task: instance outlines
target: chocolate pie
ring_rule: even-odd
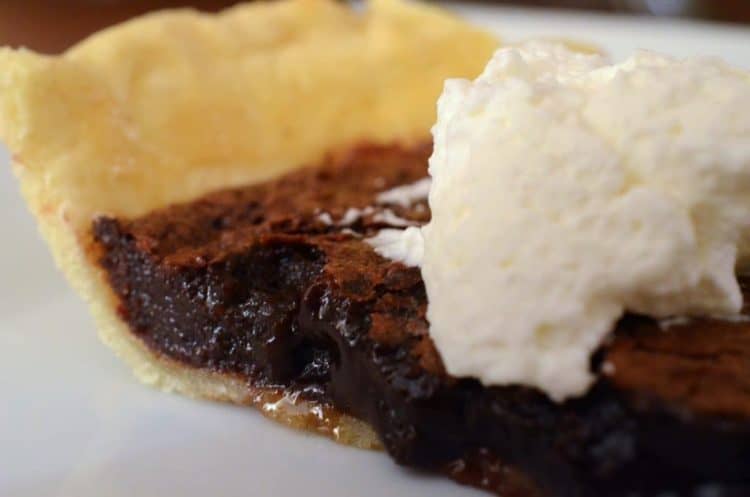
[[[416,148],[361,146],[348,153],[262,184],[222,191],[133,219],[99,217],[91,225],[99,260],[119,301],[119,314],[139,340],[155,353],[195,369],[234,375],[256,388],[271,388],[366,422],[397,463],[444,473],[507,496],[656,496],[671,490],[673,495],[744,495],[750,470],[750,324],[703,320],[665,325],[643,317],[629,316],[621,320],[612,342],[597,355],[591,367],[603,371],[599,382],[586,396],[558,405],[530,387],[483,387],[476,381],[449,377],[427,333],[425,289],[418,270],[380,257],[365,240],[388,226],[382,213],[390,209],[398,219],[419,226],[430,219],[425,200],[408,206],[379,204],[377,193],[424,178],[430,146]],[[353,220],[345,213],[352,208],[363,214]]]
[[[493,38],[431,8],[380,0],[364,16],[324,0],[296,0],[237,8],[215,17],[185,12],[148,17],[97,36],[56,59],[6,50],[0,53],[0,133],[10,146],[21,186],[59,265],[90,305],[104,340],[149,384],[189,395],[254,405],[289,425],[320,431],[348,445],[385,449],[399,464],[436,472],[507,497],[736,497],[750,495],[750,323],[692,319],[667,325],[633,314],[621,319],[613,339],[591,361],[600,379],[587,395],[558,404],[530,387],[490,387],[448,375],[427,332],[425,289],[419,270],[380,257],[365,240],[383,228],[427,223],[431,214],[424,198],[408,205],[383,202],[380,193],[425,178],[431,144],[424,139],[434,118],[434,101],[446,76],[475,76],[498,43]]]

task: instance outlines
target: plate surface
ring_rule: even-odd
[[[438,478],[431,478],[398,468],[383,454],[342,447],[321,438],[289,430],[266,420],[251,409],[201,402],[156,392],[137,383],[128,371],[99,341],[83,303],[70,291],[51,261],[21,200],[8,166],[7,152],[0,147],[0,214],[4,227],[4,242],[0,247],[0,391],[4,392],[0,412],[0,496],[124,497],[270,496],[380,497],[384,495],[441,497],[485,495]],[[494,29],[508,41],[537,36],[571,37],[597,43],[618,58],[641,46],[677,55],[718,55],[741,67],[750,68],[750,28],[516,9],[460,5],[453,8],[478,23]]]

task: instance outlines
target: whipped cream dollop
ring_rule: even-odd
[[[432,180],[429,199],[433,219],[419,234],[404,232],[409,241],[397,242],[389,232],[387,243],[392,257],[420,265],[427,292],[430,333],[450,374],[477,378],[487,385],[518,384],[537,387],[557,401],[583,394],[595,379],[590,367],[591,355],[603,343],[625,311],[661,318],[698,315],[729,316],[738,314],[743,302],[734,269],[748,259],[750,234],[750,81],[748,75],[711,58],[679,60],[643,51],[614,66],[601,56],[575,53],[558,44],[537,42],[498,51],[477,80],[448,80],[438,104],[438,120],[433,128],[434,150],[428,167]]]

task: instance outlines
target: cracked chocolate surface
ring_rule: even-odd
[[[397,463],[432,470],[456,467],[456,461],[473,460],[473,467],[503,467],[495,473],[507,476],[483,487],[516,497],[557,496],[563,497],[750,496],[750,323],[695,319],[663,330],[654,320],[630,315],[622,319],[611,343],[592,359],[592,369],[607,371],[586,396],[557,405],[535,389],[519,387],[484,387],[474,380],[449,377],[427,333],[425,289],[418,270],[380,258],[363,240],[386,226],[376,214],[387,208],[402,218],[421,224],[430,220],[425,201],[407,207],[377,204],[377,193],[425,177],[429,145],[415,148],[359,147],[316,168],[304,169],[264,184],[219,192],[187,204],[173,206],[134,220],[101,217],[94,222],[93,233],[101,254],[101,263],[120,302],[120,313],[135,335],[156,352],[191,366],[242,376],[255,384],[288,388],[370,422]],[[482,478],[464,470],[457,479],[480,485]],[[352,223],[342,223],[351,207],[360,213]]]

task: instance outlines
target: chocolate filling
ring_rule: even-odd
[[[431,470],[450,470],[456,479],[479,485],[503,495],[572,497],[679,496],[737,497],[750,495],[750,323],[697,319],[664,329],[651,319],[629,315],[620,322],[612,342],[592,359],[593,369],[606,371],[587,395],[558,405],[542,393],[525,387],[484,387],[475,380],[449,377],[427,333],[425,290],[419,271],[381,258],[362,240],[386,226],[384,209],[417,225],[430,220],[425,201],[407,207],[377,204],[377,193],[424,177],[430,147],[405,148],[395,147],[359,147],[318,167],[304,169],[264,184],[219,192],[190,203],[168,207],[134,220],[100,217],[92,225],[100,261],[120,302],[119,312],[136,336],[153,350],[189,366],[238,375],[255,385],[289,389],[367,421],[376,430],[390,455],[400,464]]]

